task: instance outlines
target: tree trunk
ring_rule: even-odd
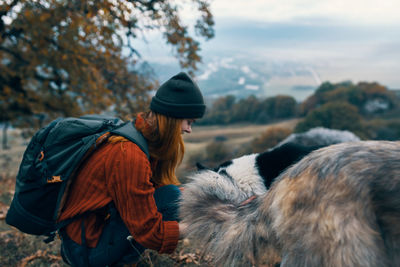
[[[9,149],[8,143],[7,132],[9,126],[9,122],[5,122],[4,126],[3,127],[2,143],[2,147],[4,150]]]

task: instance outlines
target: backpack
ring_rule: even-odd
[[[112,134],[120,135],[135,143],[149,157],[147,143],[144,138],[134,127],[134,122],[124,122],[118,118],[99,115],[89,115],[77,118],[58,118],[40,130],[33,136],[24,153],[17,176],[14,196],[6,217],[6,223],[13,226],[26,233],[36,235],[48,235],[51,241],[56,231],[71,222],[74,218],[61,222],[57,221],[66,198],[68,189],[80,164],[100,145]]]

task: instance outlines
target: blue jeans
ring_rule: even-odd
[[[95,248],[88,248],[84,242],[80,245],[72,240],[61,230],[60,232],[62,240],[61,253],[65,262],[72,266],[117,266],[121,264],[130,264],[138,262],[145,248],[132,239],[128,240],[127,238],[130,234],[114,206],[110,204],[110,210],[111,216],[104,227],[98,243]],[[158,211],[162,214],[163,221],[178,221],[178,203],[181,193],[178,187],[174,185],[166,185],[155,190],[154,196]],[[84,241],[84,236],[82,240]]]

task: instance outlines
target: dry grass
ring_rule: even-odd
[[[213,139],[217,136],[224,136],[230,139],[234,140],[238,139],[244,141],[249,141],[253,138],[261,134],[269,128],[278,126],[293,129],[297,123],[299,119],[293,119],[277,123],[264,125],[242,124],[231,125],[225,126],[194,126],[192,133],[184,136],[185,142],[188,144],[208,142]]]

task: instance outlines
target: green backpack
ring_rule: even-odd
[[[99,115],[88,115],[77,118],[63,118],[57,119],[38,131],[32,138],[25,150],[16,180],[15,193],[11,204],[6,216],[6,223],[13,226],[26,233],[36,235],[46,235],[50,237],[47,241],[51,241],[56,231],[71,222],[75,217],[61,222],[56,222],[66,197],[66,192],[74,177],[74,173],[78,168],[80,164],[87,157],[112,134],[123,136],[138,145],[143,152],[149,157],[147,143],[143,136],[135,129],[133,121],[124,122],[118,118]]]

